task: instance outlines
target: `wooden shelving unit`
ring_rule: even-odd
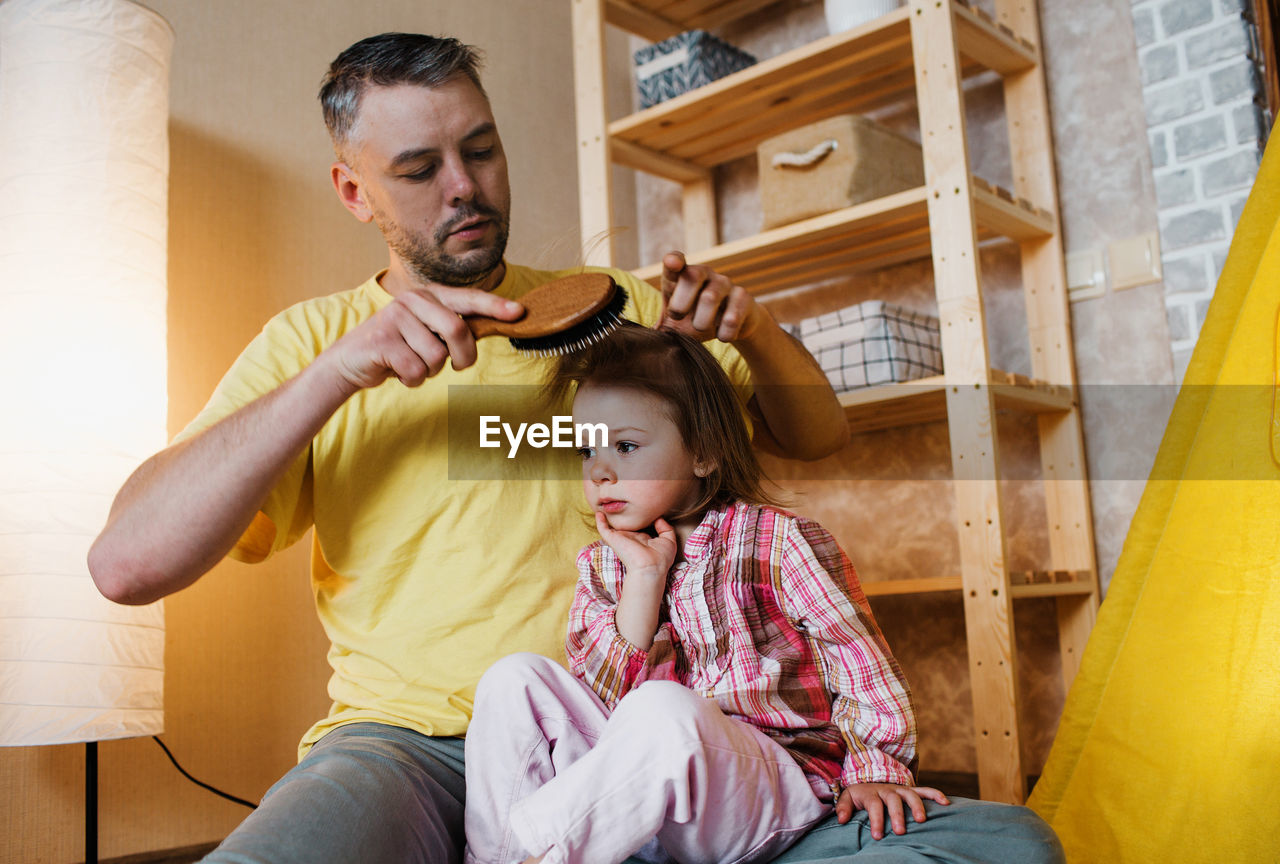
[[[652,108],[611,121],[605,109],[604,27],[607,22],[654,41],[694,28],[714,28],[769,5],[767,0],[572,0],[582,236],[585,242],[606,232],[611,222],[610,169],[617,163],[681,183],[688,259],[720,269],[757,296],[918,259],[932,258],[945,369],[943,376],[845,393],[841,399],[854,432],[946,420],[950,434],[961,572],[934,578],[863,582],[871,597],[960,591],[964,604],[980,789],[985,799],[1020,803],[1025,796],[1018,732],[1017,658],[1012,630],[1012,601],[1025,597],[1052,597],[1057,604],[1062,675],[1069,686],[1095,617],[1099,594],[1072,349],[1047,102],[1035,3],[995,0],[995,17],[960,0],[919,0],[859,27],[820,39]],[[726,243],[717,238],[713,168],[753,152],[765,137],[834,115],[912,103],[918,108],[926,185]],[[1037,417],[1050,561],[1044,572],[1008,572],[1000,500],[996,413],[1022,411]],[[1004,237],[1020,246],[1032,369],[1029,377],[991,369],[978,262],[978,243]],[[973,174],[967,150],[962,82],[969,76],[992,71],[1002,78],[1015,189],[1000,189]],[[597,244],[591,263],[612,264],[612,248]],[[658,266],[636,271],[656,283]]]

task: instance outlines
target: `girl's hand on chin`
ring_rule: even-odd
[[[655,533],[616,530],[609,525],[605,514],[598,511],[595,515],[597,528],[604,543],[617,554],[629,576],[644,576],[664,580],[676,557],[678,550],[678,539],[674,528],[664,519],[659,517],[652,528]]]

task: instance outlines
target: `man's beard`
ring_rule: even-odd
[[[420,236],[408,234],[402,227],[379,214],[377,221],[391,249],[419,279],[425,282],[455,287],[465,287],[473,285],[491,274],[501,264],[508,238],[509,218],[494,209],[481,205],[465,205],[450,220],[437,229],[431,242]],[[489,219],[496,229],[493,245],[470,250],[461,257],[445,254],[443,247],[449,236],[461,223],[477,217]]]

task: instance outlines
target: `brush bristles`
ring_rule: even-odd
[[[545,357],[551,357],[572,353],[597,342],[618,327],[622,321],[622,313],[627,300],[627,294],[621,286],[616,286],[608,305],[591,317],[560,332],[537,338],[509,338],[511,345],[523,353]]]

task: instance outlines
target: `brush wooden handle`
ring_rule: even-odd
[[[515,299],[525,307],[525,313],[518,321],[501,321],[493,318],[476,316],[464,318],[476,339],[497,335],[520,339],[536,339],[559,333],[594,316],[609,304],[617,288],[612,277],[603,273],[582,273],[560,278],[544,284]]]

